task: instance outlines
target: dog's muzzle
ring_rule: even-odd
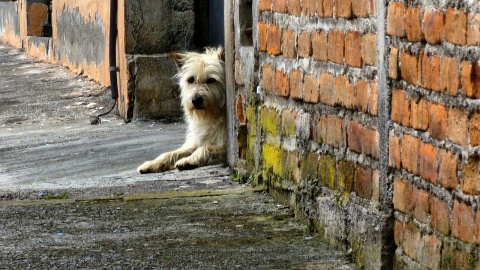
[[[192,99],[192,103],[196,109],[202,109],[203,107],[204,100],[201,96],[197,95],[195,95]]]

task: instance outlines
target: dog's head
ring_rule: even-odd
[[[181,100],[186,113],[193,115],[194,112],[200,117],[209,114],[217,115],[225,110],[225,76],[223,54],[223,48],[207,48],[205,53],[183,53],[175,52],[168,54],[176,63],[178,71],[174,78],[178,79],[181,90]]]

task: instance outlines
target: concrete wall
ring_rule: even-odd
[[[20,2],[0,2],[0,34],[2,41],[9,43],[18,48],[22,48],[22,41],[20,31],[20,22],[18,10],[19,10]]]

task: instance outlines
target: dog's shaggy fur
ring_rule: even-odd
[[[181,101],[185,114],[185,119],[188,126],[186,140],[182,147],[174,151],[162,154],[154,160],[143,163],[137,170],[141,173],[150,173],[167,171],[176,168],[183,170],[224,162],[226,155],[226,109],[225,74],[222,48],[208,48],[205,53],[172,53],[168,56],[174,59],[179,71],[174,78],[178,79],[181,90]]]

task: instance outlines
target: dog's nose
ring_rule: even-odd
[[[195,108],[200,109],[203,104],[203,98],[200,96],[197,95],[192,98],[192,102],[195,107]]]

